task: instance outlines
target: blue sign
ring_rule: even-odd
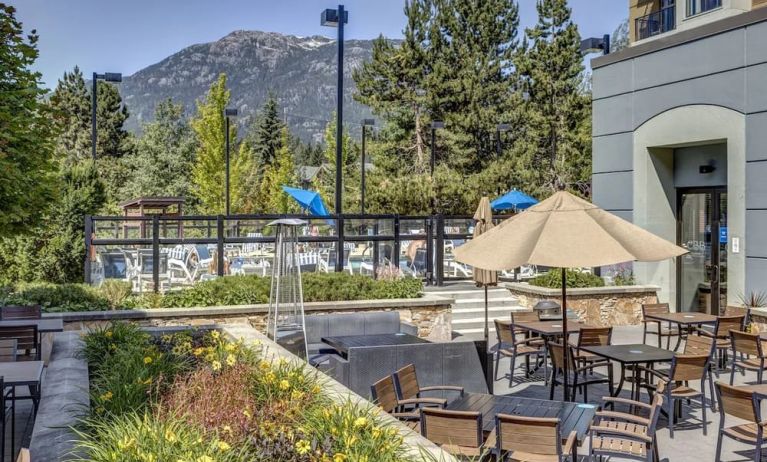
[[[719,240],[720,244],[726,244],[728,241],[728,228],[725,226],[721,226],[719,232]]]

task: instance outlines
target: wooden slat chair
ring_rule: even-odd
[[[670,313],[670,308],[668,303],[657,303],[655,304],[642,304],[643,326],[643,343],[647,344],[647,335],[656,335],[658,342],[658,348],[662,348],[662,338],[666,337],[666,349],[670,349],[670,338],[681,334],[677,328],[673,326],[670,322],[666,323],[656,320],[645,318],[649,314],[666,314]],[[648,329],[652,323],[658,327],[656,330]]]
[[[730,332],[731,336],[731,342],[733,353],[733,359],[731,363],[730,379],[729,384],[733,386],[735,372],[737,368],[744,372],[747,370],[756,372],[758,384],[761,384],[763,380],[763,373],[767,367],[765,353],[763,350],[762,342],[759,334],[753,334],[734,330]],[[740,360],[737,358],[740,353]]]
[[[593,385],[607,383],[611,395],[613,392],[613,369],[611,364],[607,360],[599,361],[593,361],[586,365],[578,367],[571,352],[569,359],[570,361],[568,369],[568,387],[571,387],[571,395],[574,399],[576,390],[581,390],[583,395],[584,402],[588,402],[588,386]],[[560,379],[560,375],[564,378],[565,351],[562,343],[549,342],[547,347],[552,361],[550,380],[550,400],[554,400],[554,391],[556,386],[563,384],[564,381]],[[592,372],[599,367],[606,367],[607,373],[607,377],[594,377]],[[586,378],[586,373],[592,373],[592,378]],[[583,373],[583,377],[578,376]]]
[[[38,330],[37,325],[32,324],[27,326],[0,326],[0,340],[16,339],[18,352],[24,351],[24,354],[16,355],[16,360],[40,360],[40,348]]]
[[[577,435],[575,431],[571,432],[563,446],[560,430],[560,423],[558,418],[545,418],[527,417],[503,414],[496,414],[496,453],[501,461],[508,460],[538,462],[559,462],[567,460],[577,461]]]
[[[394,372],[393,376],[398,400],[419,399],[426,398],[420,395],[426,392],[445,391],[456,392],[462,397],[464,394],[464,388],[459,386],[441,385],[421,387],[419,384],[415,367],[412,363]],[[438,398],[433,398],[435,401],[434,405],[441,405],[446,400]]]
[[[0,339],[0,362],[15,362],[17,359],[18,348],[16,339]]]
[[[580,350],[582,347],[593,346],[605,346],[611,344],[612,331],[612,327],[582,327],[578,334],[577,340],[573,342],[569,342],[572,347],[575,361],[581,365],[583,365],[597,361],[604,361],[603,358],[588,352]]]
[[[700,399],[701,403],[703,434],[707,434],[706,400],[705,389],[706,380],[710,378],[709,369],[711,354],[685,355],[678,354],[673,357],[668,376],[659,371],[643,367],[636,368],[659,379],[658,393],[663,393],[668,410],[670,438],[674,437],[674,426],[676,419],[675,410],[678,403],[688,402],[692,399]],[[689,381],[700,381],[700,391],[689,386]],[[679,409],[681,414],[681,406]]]
[[[498,380],[498,364],[502,356],[511,358],[509,377],[509,386],[513,386],[513,377],[517,358],[524,357],[526,360],[527,369],[526,374],[529,374],[529,360],[531,356],[535,356],[537,361],[538,357],[543,353],[542,346],[538,343],[538,339],[527,339],[514,331],[513,324],[496,319],[494,320],[498,342],[494,350],[496,365],[495,380]]]
[[[544,371],[544,377],[548,378],[548,365],[547,354],[545,348],[545,340],[539,336],[525,337],[530,335],[529,332],[524,329],[517,327],[517,323],[532,322],[536,322],[540,321],[539,316],[539,312],[533,311],[520,311],[516,312],[511,312],[512,329],[514,330],[514,334],[520,338],[528,338],[528,345],[540,349],[542,354]]]
[[[687,355],[694,355],[709,354],[710,356],[708,375],[708,379],[710,390],[711,407],[714,412],[717,412],[716,400],[716,396],[713,385],[714,381],[714,374],[717,378],[719,377],[718,370],[714,366],[714,359],[713,355],[715,350],[715,338],[697,335],[689,335],[686,339],[684,348],[682,354]]]
[[[407,422],[410,427],[414,429],[417,428],[417,422],[420,417],[419,409],[405,411],[405,406],[413,406],[426,405],[444,407],[447,403],[445,399],[429,398],[420,398],[401,400],[397,397],[395,382],[392,376],[387,376],[374,383],[371,387],[371,392],[372,400],[377,403],[379,407],[397,419]]]
[[[482,414],[478,412],[456,411],[434,408],[421,408],[420,413],[420,426],[422,436],[440,446],[444,450],[456,456],[477,457],[484,455],[482,423]]]
[[[42,307],[39,305],[10,305],[0,308],[0,319],[5,320],[37,319],[41,319],[42,315]]]
[[[19,455],[16,462],[31,462],[30,454],[29,449],[23,447],[20,451]]]
[[[760,461],[763,442],[763,429],[764,423],[761,419],[760,404],[755,393],[725,384],[717,381],[716,386],[718,397],[720,413],[720,421],[715,460],[719,462],[721,458],[722,442],[724,436],[739,442],[748,444],[753,446],[755,450],[754,461]],[[726,414],[748,422],[726,427]]]
[[[636,401],[620,398],[607,397],[603,399],[603,403],[612,407],[616,404],[625,404],[631,407],[646,410],[648,414],[647,419],[636,414],[599,410],[590,429],[590,437],[591,457],[599,456],[600,460],[602,456],[614,456],[618,458],[628,458],[653,462],[659,462],[656,430],[664,399],[662,395],[659,393],[654,396],[652,404],[648,404]]]
[[[724,370],[728,356],[727,353],[731,346],[730,335],[730,331],[742,331],[744,327],[745,315],[737,315],[733,316],[718,316],[712,333],[706,329],[702,328],[696,329],[699,335],[714,338],[716,342],[716,348],[719,360],[718,363],[719,369]]]

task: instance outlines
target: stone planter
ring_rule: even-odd
[[[580,321],[596,326],[608,326],[635,325],[641,323],[641,304],[658,303],[657,293],[661,289],[656,286],[612,286],[593,288],[575,288],[567,290],[567,307],[576,313]],[[518,299],[520,305],[526,309],[530,309],[541,300],[554,300],[561,304],[561,289],[553,289],[534,286],[526,283],[505,283],[506,288]]]

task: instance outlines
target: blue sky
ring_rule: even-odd
[[[237,29],[271,31],[297,35],[334,35],[335,31],[319,25],[320,11],[338,4],[325,0],[97,0],[17,0],[9,2],[18,9],[17,16],[23,23],[26,30],[38,29],[41,56],[36,66],[47,85],[52,87],[63,73],[78,64],[85,74],[93,72],[120,72],[129,75],[189,45],[213,41]],[[372,38],[382,34],[394,38],[400,37],[405,21],[401,0],[345,0],[345,6],[350,13],[346,33],[348,38]],[[574,18],[583,36],[599,36],[611,32],[627,16],[628,4],[627,0],[570,0]],[[535,0],[520,0],[522,26],[529,26],[536,21]]]

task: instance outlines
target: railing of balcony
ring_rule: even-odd
[[[647,38],[674,30],[676,26],[676,5],[671,5],[639,18],[635,20],[635,40],[642,40]]]
[[[704,13],[722,6],[722,0],[688,0],[688,9],[687,16],[693,16],[699,14]]]

